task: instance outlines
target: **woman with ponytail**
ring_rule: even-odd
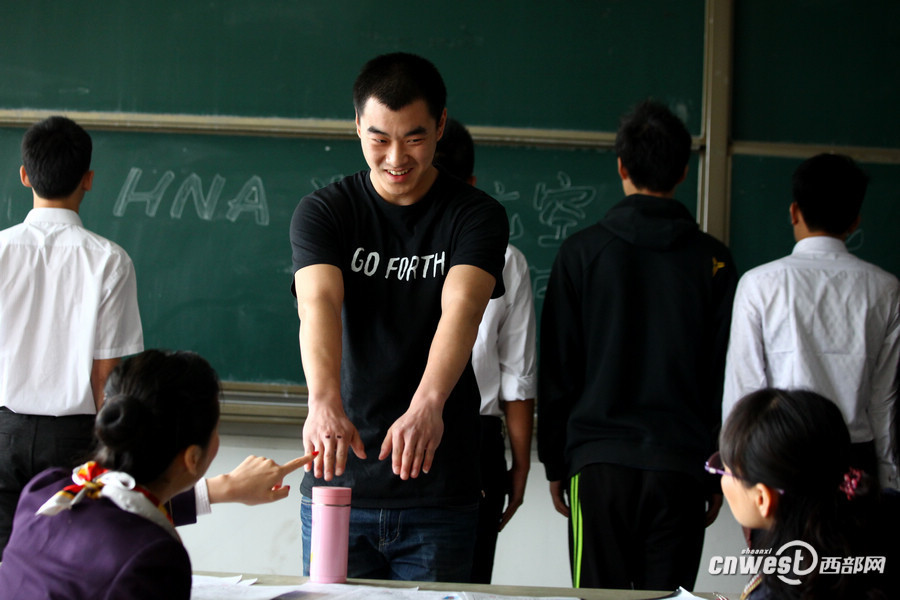
[[[123,361],[106,381],[106,397],[95,423],[96,448],[92,460],[71,471],[57,468],[41,472],[25,488],[16,511],[11,538],[0,565],[0,598],[135,599],[146,598],[189,599],[191,586],[191,563],[174,525],[168,502],[178,495],[192,499],[192,487],[200,481],[218,451],[219,379],[210,364],[195,353],[149,350]],[[287,495],[280,483],[282,475],[312,460],[310,455],[281,467],[267,460],[251,457],[231,473],[209,480],[209,501],[267,502]],[[184,521],[194,521],[192,511]]]
[[[750,394],[739,401],[723,426],[720,437],[720,451],[707,462],[707,470],[721,474],[721,487],[736,520],[745,527],[757,530],[754,538],[753,556],[796,557],[797,551],[804,557],[802,562],[791,563],[790,572],[758,573],[749,583],[742,597],[757,600],[774,598],[835,599],[895,598],[889,588],[890,572],[897,569],[888,556],[885,572],[834,573],[834,569],[822,569],[822,557],[866,557],[885,556],[895,541],[896,529],[885,536],[886,522],[879,519],[892,517],[883,507],[876,480],[865,473],[850,468],[850,437],[840,410],[834,403],[813,392],[765,389]],[[787,543],[790,551],[778,554]]]

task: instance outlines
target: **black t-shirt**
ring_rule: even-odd
[[[312,485],[335,485],[353,487],[353,506],[397,508],[414,506],[457,505],[478,501],[480,486],[477,463],[480,396],[470,363],[444,406],[444,433],[430,472],[404,482],[392,473],[390,457],[380,462],[377,457],[388,428],[406,411],[424,372],[431,343],[441,315],[441,292],[448,270],[458,264],[474,265],[492,274],[497,281],[493,297],[503,294],[502,270],[508,237],[508,223],[504,208],[486,194],[442,173],[419,203],[402,207],[384,201],[371,185],[368,171],[362,171],[304,197],[295,211],[291,226],[294,271],[313,264],[330,264],[342,269],[344,289],[341,390],[345,412],[360,433],[368,458],[362,461],[350,453],[345,474],[327,483],[306,473],[300,490],[310,496]]]

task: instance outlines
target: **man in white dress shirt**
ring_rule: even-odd
[[[523,501],[530,461],[536,389],[536,322],[530,276],[527,261],[523,252],[508,244],[502,276],[506,291],[502,297],[490,301],[484,313],[473,349],[472,362],[481,397],[481,425],[483,498],[481,502],[472,577],[472,583],[491,583],[498,533],[512,517]],[[443,135],[437,146],[435,162],[439,167],[474,186],[474,143],[467,129],[455,119],[448,119]],[[505,416],[513,464],[507,469],[502,423]]]
[[[897,277],[850,254],[844,241],[860,224],[859,212],[869,179],[849,157],[823,153],[803,162],[793,175],[793,203],[789,206],[796,244],[791,255],[748,271],[740,280],[734,303],[723,403],[723,423],[735,403],[747,393],[766,387],[811,389],[832,400],[840,407],[852,436],[854,465],[878,477],[883,486],[898,488],[897,469],[891,454],[891,424],[897,392],[896,379],[900,349],[900,286]]]
[[[105,380],[122,357],[144,350],[133,263],[125,251],[116,244],[84,228],[78,212],[86,192],[91,189],[94,171],[90,170],[92,143],[90,136],[74,122],[64,117],[51,117],[32,126],[24,135],[22,146],[23,164],[20,170],[21,182],[33,192],[33,207],[23,223],[0,231],[0,436],[5,448],[0,466],[0,552],[6,547],[19,494],[33,476],[51,466],[72,467],[85,459],[92,446],[94,416],[102,403]]]

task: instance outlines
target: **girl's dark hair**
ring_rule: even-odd
[[[219,378],[207,361],[195,353],[148,350],[123,361],[111,374],[106,383],[106,400],[96,419],[95,430],[98,445],[93,458],[104,468],[130,473],[138,483],[149,483],[157,479],[170,465],[178,453],[192,445],[207,448],[219,418]]]
[[[774,552],[789,541],[803,540],[815,548],[819,557],[843,557],[872,555],[871,532],[866,515],[877,501],[876,486],[866,473],[852,501],[840,488],[850,465],[850,436],[841,412],[835,403],[812,391],[769,389],[750,393],[738,402],[723,427],[720,438],[720,455],[724,463],[747,485],[761,483],[782,491],[777,500],[773,527],[761,535],[755,543]],[[874,579],[860,575],[825,575],[815,572],[803,577],[800,585],[789,585],[774,575],[764,575],[765,582],[777,598],[865,598],[872,591]]]

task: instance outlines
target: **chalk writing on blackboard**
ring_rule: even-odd
[[[849,251],[854,252],[858,250],[863,247],[864,241],[864,234],[862,228],[857,228],[846,238],[845,243]]]
[[[174,219],[181,219],[185,206],[190,198],[199,219],[212,221],[226,182],[225,178],[217,174],[213,178],[208,191],[204,193],[202,179],[195,173],[191,173],[182,182],[176,192],[168,215]],[[143,169],[132,167],[119,193],[113,209],[114,216],[122,217],[131,204],[144,205],[144,213],[151,218],[155,216],[167,190],[176,177],[173,171],[165,171],[153,188],[148,190],[138,191],[138,185],[143,174]],[[251,214],[259,226],[269,226],[269,211],[264,184],[259,176],[253,175],[244,184],[234,197],[226,203],[225,219],[234,222],[246,213]]]
[[[535,300],[541,301],[544,299],[548,282],[550,275],[551,269],[547,268],[540,269],[529,265],[529,270],[531,275],[533,296]]]
[[[339,174],[332,176],[330,180],[324,180],[314,177],[311,179],[311,183],[314,189],[317,190],[321,189],[333,183],[336,183],[344,179],[344,174]]]
[[[511,242],[523,238],[525,235],[525,228],[522,222],[521,216],[517,213],[514,213],[509,219],[509,241]]]
[[[539,214],[539,221],[551,229],[551,233],[540,235],[538,239],[538,244],[543,247],[551,247],[559,244],[569,235],[569,230],[580,225],[587,217],[586,208],[593,202],[596,195],[596,189],[590,186],[573,186],[569,175],[561,171],[557,175],[559,186],[552,189],[542,182],[536,184],[533,204],[534,208]]]
[[[517,201],[520,197],[519,191],[507,191],[504,183],[499,181],[494,181],[492,196],[501,203],[508,204]],[[525,236],[525,229],[519,214],[514,212],[510,213],[510,209],[507,205],[507,211],[509,215],[509,240],[512,242]]]
[[[519,199],[520,195],[519,191],[507,191],[503,182],[498,181],[494,181],[493,186],[493,192],[491,195],[497,200],[502,203],[506,203],[515,201]]]
[[[6,206],[5,211],[6,219],[8,223],[13,223],[13,201],[11,196],[7,196],[2,199]]]

